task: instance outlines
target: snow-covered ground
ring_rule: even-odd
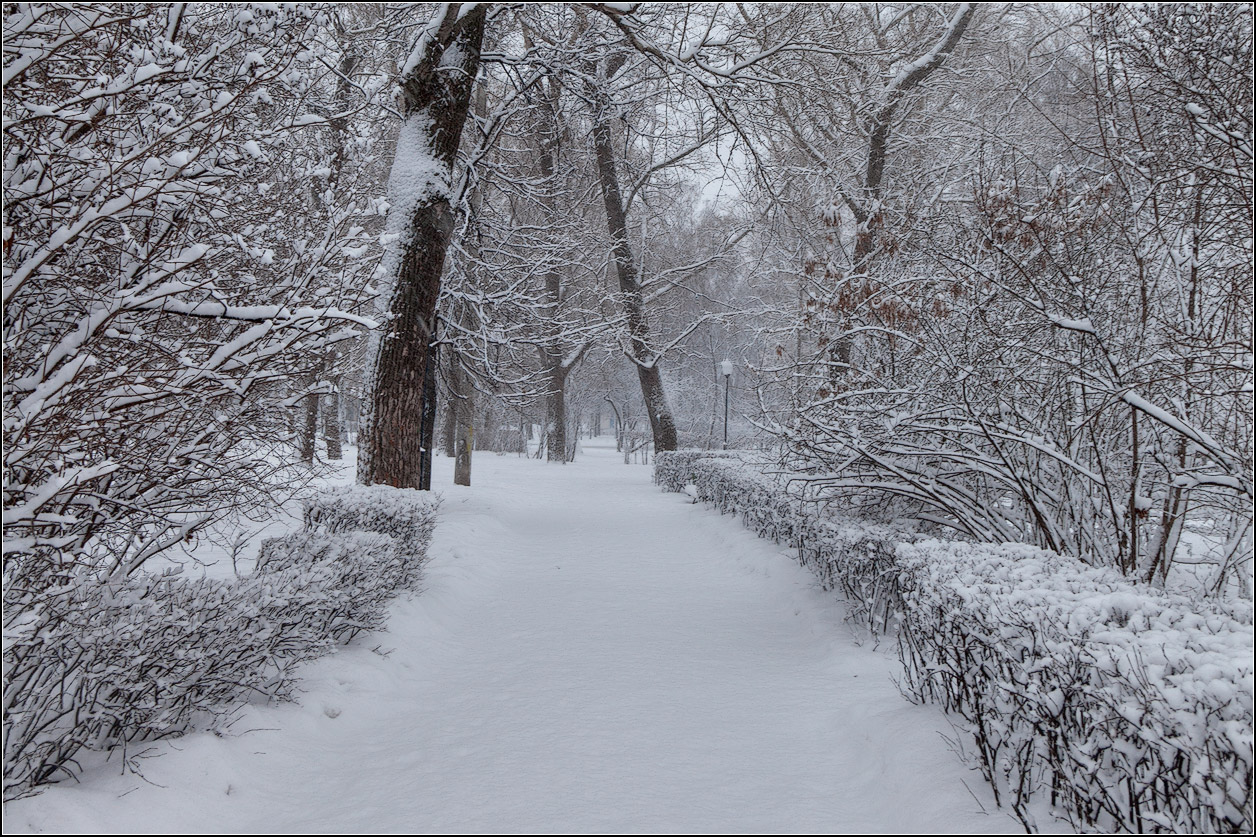
[[[964,767],[943,738],[955,735],[939,710],[907,704],[892,681],[897,663],[892,653],[858,643],[843,621],[843,608],[782,550],[679,494],[664,494],[650,483],[650,467],[622,464],[609,439],[586,441],[579,461],[562,467],[513,456],[475,455],[472,489],[452,486],[452,460],[437,458],[434,481],[445,498],[422,594],[396,602],[390,629],[309,666],[300,705],[248,707],[228,738],[202,733],[151,746],[142,777],[122,773],[117,762],[88,764],[80,784],[64,784],[6,806],[6,832],[907,832],[1021,832],[1018,822],[997,807],[979,774]]]

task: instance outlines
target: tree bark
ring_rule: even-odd
[[[546,433],[547,461],[567,462],[566,450],[567,444],[565,394],[565,387],[567,375],[560,362],[550,364],[547,377],[547,387],[548,391],[547,404]]]
[[[386,485],[421,488],[425,446],[421,427],[434,313],[439,294],[441,275],[455,220],[450,198],[453,167],[479,61],[487,6],[481,4],[463,12],[460,4],[449,4],[435,32],[429,27],[407,62],[401,87],[404,119],[389,185],[390,215],[389,231],[400,234],[384,267],[391,281],[385,333],[373,340],[367,413],[360,442],[359,483]]]
[[[302,411],[300,447],[300,453],[301,461],[306,464],[313,464],[315,456],[319,407],[319,397],[318,393],[312,393],[303,399],[304,406]]]
[[[472,454],[474,442],[473,411],[473,404],[469,391],[460,402],[457,410],[458,420],[457,427],[454,481],[456,485],[471,486],[471,478]]]
[[[546,459],[551,462],[567,462],[567,446],[565,388],[568,370],[564,365],[561,328],[558,320],[560,316],[564,274],[561,265],[555,261],[545,276],[544,315],[546,319],[547,343],[540,353],[546,372],[547,395],[546,408]],[[548,223],[555,223],[559,216],[557,196],[556,172],[559,149],[558,103],[560,88],[551,81],[543,90],[544,104],[537,108],[535,133],[539,141],[538,165],[543,182],[541,200]]]
[[[425,374],[423,387],[422,410],[420,424],[420,436],[421,440],[419,488],[423,490],[431,490],[432,455],[434,446],[435,426],[437,410],[436,372],[438,356],[438,347],[432,344],[429,348],[425,363]]]
[[[612,260],[616,270],[624,309],[628,321],[632,360],[636,368],[652,431],[656,451],[671,451],[677,449],[677,430],[668,403],[658,364],[658,357],[649,346],[649,326],[640,287],[639,272],[628,241],[625,210],[615,167],[615,155],[611,137],[608,99],[603,94],[597,96],[593,116],[593,138],[599,179],[612,245]]]
[[[445,417],[443,427],[443,446],[446,457],[453,458],[457,456],[457,407],[460,396],[458,374],[457,353],[451,350],[448,354],[449,358],[445,378],[447,385]]]
[[[329,460],[341,460],[343,455],[341,435],[342,431],[339,414],[340,409],[339,390],[339,379],[334,379],[330,382],[332,389],[321,396],[323,432]]]
[[[337,190],[347,160],[350,137],[348,118],[344,115],[350,110],[353,93],[351,77],[361,58],[357,51],[357,45],[346,31],[341,19],[336,17],[334,25],[342,51],[333,110],[328,122],[333,153],[327,187]],[[328,372],[330,388],[318,396],[328,460],[341,460],[343,456],[340,418],[339,377],[336,371],[340,355],[333,349],[326,358],[324,370]]]
[[[620,411],[608,395],[605,399],[610,406],[613,412],[613,417],[612,422],[615,435],[617,452],[623,451],[623,423]]]
[[[449,386],[448,408],[449,424],[446,429],[448,449],[455,460],[454,484],[469,486],[473,446],[474,400],[474,387],[457,354],[450,348],[450,360],[447,374]]]

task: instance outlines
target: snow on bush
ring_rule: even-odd
[[[660,451],[655,456],[654,481],[666,491],[679,492],[684,490],[684,486],[693,482],[692,466],[697,460],[705,458],[739,458],[739,453],[735,451],[717,451],[682,450],[678,451]]]
[[[918,540],[921,536],[904,528],[857,520],[831,520],[814,513],[800,513],[796,526],[799,531],[799,560],[819,577],[825,590],[838,589],[851,606],[851,617],[862,624],[875,635],[893,633],[898,624],[900,608],[899,579],[894,546],[896,542]]]
[[[110,579],[68,575],[60,588],[48,590],[40,607],[5,630],[4,798],[26,795],[40,784],[75,774],[79,750],[122,747],[124,763],[128,744],[185,732],[198,720],[220,723],[230,717],[230,706],[251,697],[290,700],[295,682],[294,667],[385,623],[387,602],[402,591],[416,588],[437,505],[429,494],[379,487],[322,492],[307,504],[307,520],[318,520],[317,528],[263,542],[255,574],[231,581],[143,573]],[[363,505],[368,496],[376,502],[370,514]]]
[[[964,716],[975,739],[982,770],[1001,795],[1026,819],[1025,807],[1033,791],[1046,789],[1079,828],[1109,831],[1197,833],[1252,830],[1253,673],[1251,628],[1214,607],[1128,581],[1115,571],[1089,567],[1074,559],[1022,545],[957,544],[929,541],[897,546],[902,619],[900,649],[906,672],[904,685],[914,695]]]
[[[833,521],[817,511],[814,507],[788,495],[784,480],[763,473],[763,464],[746,459],[734,452],[677,451],[656,454],[655,482],[666,490],[679,492],[692,485],[691,495],[713,505],[721,512],[735,515],[756,534],[798,549],[799,561],[817,574],[826,590],[838,587],[855,608],[854,616],[876,633],[886,631],[894,622],[897,605],[893,542],[919,536],[905,529],[863,521]]]
[[[296,580],[302,591],[313,591],[315,598],[301,602],[300,615],[312,636],[326,636],[337,642],[349,642],[359,633],[384,627],[386,604],[400,592],[415,589],[420,578],[421,556],[407,557],[407,553],[393,537],[384,534],[352,531],[332,535],[304,532],[263,542],[259,555],[259,575]]]
[[[1129,581],[1114,571],[1091,568],[1072,558],[1018,544],[994,545],[926,540],[920,534],[877,523],[827,519],[815,506],[790,497],[784,478],[765,475],[761,465],[689,452],[658,455],[655,482],[672,491],[692,485],[696,497],[737,516],[757,534],[797,548],[801,562],[815,571],[826,589],[839,588],[855,609],[854,615],[875,632],[897,631],[905,690],[912,699],[934,702],[963,718],[974,739],[979,765],[1000,799],[1034,830],[1029,802],[1044,795],[1080,829],[1143,832],[1250,832],[1252,825],[1253,682],[1251,608],[1191,600]]]
[[[352,485],[325,489],[304,502],[304,522],[307,529],[314,530],[320,528],[332,533],[360,530],[380,533],[395,537],[404,549],[416,555],[424,555],[432,534],[439,500],[429,492],[378,485],[368,486]]]

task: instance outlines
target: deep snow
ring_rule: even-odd
[[[1017,821],[996,808],[980,774],[964,767],[943,738],[956,736],[939,710],[907,704],[891,681],[897,665],[893,653],[861,644],[843,621],[843,607],[783,550],[680,494],[663,494],[650,482],[650,467],[622,464],[608,438],[585,442],[581,458],[565,467],[506,455],[476,454],[472,489],[452,486],[452,460],[437,458],[434,481],[445,498],[422,594],[395,603],[390,629],[308,666],[301,705],[248,707],[227,738],[202,733],[152,745],[142,778],[121,772],[117,760],[88,766],[80,785],[66,784],[6,806],[6,831],[109,832],[1021,832]]]

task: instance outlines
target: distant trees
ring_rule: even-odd
[[[644,411],[653,424],[675,426],[665,399],[660,357],[677,343],[650,331],[649,314],[679,282],[711,258],[688,265],[660,265],[659,276],[643,276],[641,266],[650,255],[648,243],[630,243],[626,225],[616,246],[607,218],[628,224],[626,210],[638,206],[632,237],[657,225],[659,217],[649,203],[674,201],[654,183],[714,137],[709,118],[696,137],[653,132],[651,108],[660,109],[669,93],[664,72],[638,57],[634,70],[612,84],[593,81],[595,57],[608,56],[617,69],[636,51],[622,48],[622,36],[599,17],[579,8],[539,7],[514,12],[525,55],[490,58],[479,88],[488,109],[467,156],[468,195],[461,234],[454,242],[441,318],[447,329],[441,342],[457,355],[457,367],[489,389],[520,404],[534,398],[543,403],[538,454],[559,462],[574,457],[575,428],[567,408],[568,385],[583,362],[610,351],[627,358],[647,383],[657,408]],[[469,378],[456,377],[450,367],[450,395],[463,405]],[[608,170],[621,208],[608,210],[603,190]],[[597,143],[597,108],[609,109],[603,123],[606,145]],[[626,292],[617,265],[629,267],[636,277]],[[513,44],[504,20],[491,37]],[[624,103],[612,105],[610,96],[616,85],[624,87]],[[609,169],[600,163],[598,148],[615,158]],[[457,412],[448,414],[447,422],[462,422]],[[679,339],[693,330],[681,323]],[[671,175],[667,187],[675,189],[678,177]],[[486,144],[490,132],[497,131],[496,141]],[[680,209],[674,220],[689,222]],[[631,265],[614,255],[630,255]]]

